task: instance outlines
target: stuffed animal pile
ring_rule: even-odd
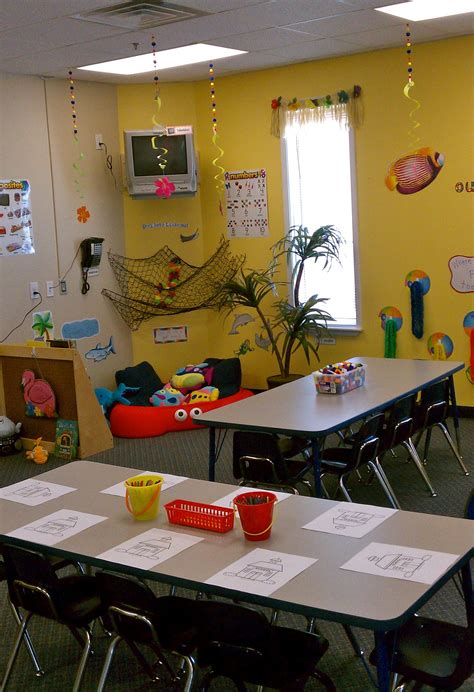
[[[219,389],[211,385],[214,368],[204,362],[196,365],[187,365],[177,370],[168,383],[161,389],[156,391],[150,398],[150,403],[154,406],[166,406],[189,405],[216,400],[219,396]]]

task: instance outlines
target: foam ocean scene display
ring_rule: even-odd
[[[445,162],[445,156],[429,147],[425,147],[409,153],[401,157],[391,164],[388,174],[385,179],[385,185],[391,191],[396,190],[401,194],[407,195],[418,192],[430,185],[435,179],[441,170]]]

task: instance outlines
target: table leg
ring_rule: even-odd
[[[472,577],[470,566],[470,561],[461,568],[462,584],[463,595],[464,595],[469,626],[474,626],[474,597]]]
[[[312,445],[312,454],[313,466],[314,480],[315,496],[319,498],[322,497],[322,490],[320,473],[321,469],[320,458],[320,446],[318,440],[313,440]]]
[[[377,688],[382,692],[390,692],[390,674],[388,652],[384,634],[383,632],[374,632],[377,660]]]
[[[452,374],[449,378],[449,387],[450,395],[452,410],[452,415],[455,432],[456,442],[459,455],[462,457],[460,434],[459,418],[457,405],[456,400],[455,388]]]
[[[215,438],[216,440],[216,431],[214,427],[209,427],[209,464],[208,477],[209,481],[215,481],[216,453]]]

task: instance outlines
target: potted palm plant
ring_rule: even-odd
[[[313,295],[303,302],[300,301],[300,289],[305,263],[310,261],[322,263],[323,268],[329,268],[333,260],[339,261],[340,233],[332,226],[322,226],[312,233],[304,226],[295,226],[290,228],[286,235],[272,247],[273,255],[270,266],[266,270],[242,269],[236,277],[222,285],[218,308],[229,314],[237,308],[252,309],[256,311],[277,361],[279,373],[267,378],[269,386],[276,386],[301,376],[291,372],[291,362],[293,354],[301,348],[309,365],[312,354],[319,360],[318,352],[321,336],[327,332],[327,323],[332,320],[331,315],[321,307],[328,299]],[[269,305],[267,299],[271,294],[276,295],[278,285],[287,285],[287,282],[274,282],[274,274],[279,262],[283,256],[291,268],[292,300],[276,299]]]

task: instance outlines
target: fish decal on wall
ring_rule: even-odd
[[[107,358],[111,353],[116,354],[114,347],[113,341],[113,337],[111,335],[108,345],[103,348],[99,342],[96,347],[91,349],[84,354],[86,359],[94,360],[94,362],[99,362]]]
[[[260,334],[259,333],[255,333],[255,345],[267,351],[270,345],[270,339],[264,337]]]
[[[180,238],[181,242],[188,242],[193,240],[197,238],[199,234],[199,232],[197,228],[196,231],[192,234],[190,235],[180,234]]]
[[[440,172],[445,162],[445,156],[429,147],[425,147],[404,155],[391,164],[388,174],[385,179],[385,185],[392,192],[395,188],[400,194],[409,195],[420,191],[432,183]]]
[[[239,333],[238,328],[245,325],[252,321],[256,321],[250,314],[246,313],[240,313],[242,314],[235,315],[233,323],[231,329],[228,334],[230,335],[234,335]]]

